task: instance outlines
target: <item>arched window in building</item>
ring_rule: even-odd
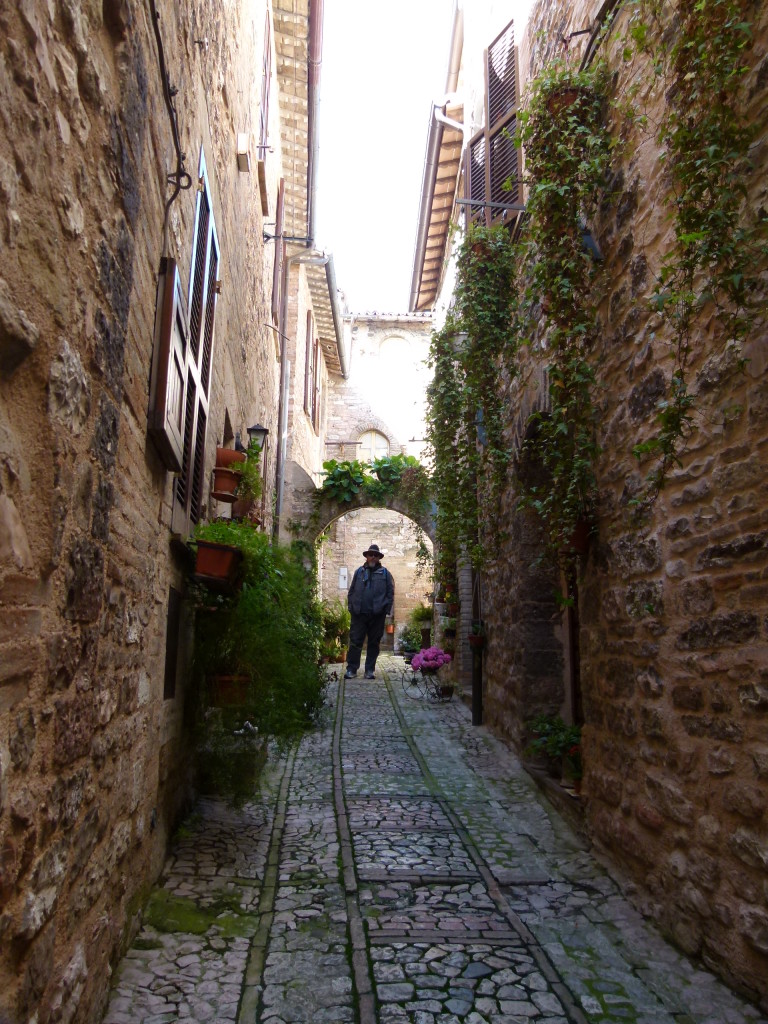
[[[372,462],[389,454],[389,442],[386,436],[375,430],[370,430],[365,432],[360,436],[358,450],[358,459],[363,462]]]

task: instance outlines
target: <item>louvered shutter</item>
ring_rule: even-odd
[[[514,204],[519,202],[519,155],[514,139],[517,128],[516,119],[518,106],[516,52],[514,41],[514,23],[510,22],[485,52],[485,84],[486,90],[485,127],[471,140],[467,149],[465,168],[465,197],[473,202],[468,208],[468,220],[488,225],[510,223],[517,219],[517,213],[482,205],[490,203]],[[512,187],[505,190],[505,183]]]
[[[307,315],[305,345],[306,343],[305,360],[304,403],[304,410],[307,415],[311,417],[312,401],[312,393],[313,381],[312,370],[313,364],[312,360],[313,342],[313,319],[312,312],[308,310]]]
[[[184,430],[186,356],[188,333],[176,260],[166,258],[161,278],[162,289],[158,297],[160,305],[157,311],[156,330],[151,378],[149,418],[149,432],[166,468],[175,473],[182,469]]]
[[[495,203],[517,203],[519,198],[518,173],[518,151],[513,140],[517,129],[516,118],[518,101],[517,92],[516,52],[514,38],[514,23],[510,22],[502,32],[491,44],[486,52],[486,99],[487,166],[486,191],[487,201]],[[501,223],[511,218],[507,212],[489,208],[487,223]],[[502,187],[508,182],[512,187],[510,191]]]
[[[194,234],[194,247],[191,264],[189,315],[189,339],[185,369],[186,391],[182,466],[176,485],[176,500],[184,527],[196,523],[201,515],[205,469],[205,451],[215,334],[214,329],[216,303],[219,287],[220,251],[213,213],[211,195],[204,158],[201,152]]]
[[[485,133],[483,130],[471,140],[467,149],[466,178],[467,185],[466,189],[468,198],[480,205],[468,207],[468,215],[470,222],[484,222],[485,214],[484,204],[486,193],[486,140]]]

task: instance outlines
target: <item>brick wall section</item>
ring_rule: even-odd
[[[634,883],[640,903],[680,945],[768,1004],[768,862],[765,820],[768,803],[768,748],[764,734],[768,704],[768,627],[764,613],[768,567],[768,503],[762,452],[768,440],[768,399],[764,333],[757,327],[739,354],[748,360],[743,373],[733,375],[725,338],[715,323],[705,324],[695,341],[691,376],[697,396],[696,430],[681,467],[673,472],[646,525],[632,527],[625,501],[643,475],[631,453],[634,442],[651,433],[659,382],[671,372],[669,350],[649,312],[648,298],[670,232],[663,165],[651,133],[630,138],[615,169],[618,195],[592,227],[605,258],[607,280],[601,314],[604,329],[595,360],[603,387],[599,392],[599,535],[584,566],[580,583],[580,653],[584,716],[585,799],[590,833]],[[494,729],[522,743],[522,721],[538,710],[569,710],[563,621],[549,598],[554,582],[529,567],[540,549],[534,523],[516,513],[511,490],[503,510],[506,531],[487,581],[486,606],[491,631],[486,655],[487,719]],[[537,4],[521,48],[521,69],[528,76],[556,49],[558,37],[591,23],[599,4]],[[747,113],[765,125],[768,15],[764,5],[758,10]],[[754,148],[755,169],[745,181],[751,210],[766,209],[768,149]],[[609,42],[605,51],[616,70],[619,94],[629,85],[619,43]],[[642,99],[657,109],[665,99],[646,67]],[[509,405],[522,420],[535,395],[511,392]],[[722,412],[728,403],[739,409],[731,419]]]
[[[149,373],[166,182],[174,154],[146,3],[23,0],[0,11],[0,165],[3,350],[0,391],[0,1017],[39,1020],[99,1020],[111,963],[134,919],[141,895],[161,867],[170,830],[189,786],[181,724],[187,692],[182,667],[175,699],[162,700],[168,587],[182,588],[186,563],[171,552],[172,476],[164,471],[146,433]],[[262,217],[256,175],[237,174],[234,136],[257,123],[264,5],[158,4],[188,169],[195,179],[201,144],[207,161],[221,251],[222,292],[218,302],[206,473],[211,469],[227,416],[235,431],[261,419],[275,435],[278,368],[274,341],[259,325],[269,320],[272,255],[261,248]],[[182,193],[172,210],[169,235],[187,293],[195,190]],[[276,191],[280,164],[279,131],[275,122],[268,165],[270,195]]]

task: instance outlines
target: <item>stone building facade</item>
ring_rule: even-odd
[[[159,46],[153,24],[155,4],[129,0],[43,2],[24,0],[0,10],[0,631],[0,1017],[38,1022],[99,1020],[112,964],[136,921],[143,896],[161,868],[171,830],[192,785],[183,719],[191,614],[183,599],[190,555],[184,543],[197,520],[229,512],[208,493],[217,444],[231,446],[257,420],[271,431],[264,459],[264,526],[271,529],[276,486],[281,478],[281,383],[289,391],[285,339],[296,328],[288,313],[291,303],[314,315],[319,388],[342,359],[329,277],[312,280],[310,185],[312,103],[316,97],[322,3],[180,4],[156,0]],[[166,281],[173,329],[186,409],[158,424],[157,443],[149,435],[163,311],[158,281]],[[163,216],[180,165],[164,90],[163,59],[174,91],[166,96],[176,112],[185,185]],[[174,428],[185,457],[180,476],[172,472]]]
[[[424,447],[425,390],[431,375],[427,363],[432,317],[422,314],[371,314],[350,315],[344,322],[350,338],[349,378],[331,381],[328,396],[328,427],[325,439],[326,459],[367,459],[378,455],[403,453],[422,458]],[[331,522],[328,537],[321,547],[320,569],[324,596],[340,596],[340,570],[350,583],[355,568],[363,563],[361,552],[373,541],[385,552],[385,563],[396,581],[395,636],[416,604],[422,603],[431,586],[428,572],[420,576],[417,559],[418,535],[410,519],[398,512],[363,508]]]
[[[503,501],[498,549],[482,580],[488,636],[484,672],[485,721],[523,751],[527,722],[536,712],[558,713],[583,723],[583,803],[590,836],[629,882],[640,904],[687,953],[700,956],[727,980],[768,1006],[768,779],[766,739],[768,640],[765,615],[768,503],[762,452],[768,439],[764,309],[757,309],[750,333],[735,347],[711,317],[697,327],[690,373],[696,398],[695,427],[684,455],[642,525],[633,525],[627,499],[637,493],[644,471],[631,452],[638,439],[652,435],[657,404],[673,369],[668,345],[649,303],[662,257],[670,247],[669,180],[654,133],[636,120],[612,160],[613,195],[591,227],[604,259],[599,341],[593,358],[600,375],[597,533],[579,569],[577,607],[563,613],[552,596],[560,580],[536,564],[544,544],[535,514],[520,511],[513,476]],[[463,131],[436,118],[428,145],[428,160],[419,227],[423,243],[414,265],[414,308],[444,310],[451,300],[453,273],[450,239],[440,224],[446,201],[460,220],[464,183],[443,189],[441,170],[455,160],[456,133],[465,147],[484,122],[483,50],[504,29],[509,17],[482,4],[458,7],[449,66],[455,71],[450,102],[436,109],[464,121]],[[615,30],[598,45],[610,68],[615,94],[640,104],[656,124],[668,98],[644,59],[624,60],[622,37],[633,5],[541,2],[515,30],[519,94],[568,37],[575,64],[584,56],[602,14],[616,8]],[[741,101],[757,131],[744,181],[747,217],[763,216],[768,201],[766,131],[768,12],[764,4],[747,5],[752,34]],[[527,376],[509,392],[509,441],[518,452],[529,411],[546,406],[542,356],[533,351]]]

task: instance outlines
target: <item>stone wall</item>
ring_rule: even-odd
[[[179,668],[163,698],[169,589],[183,590],[187,562],[182,548],[174,547],[170,530],[173,482],[147,438],[148,385],[166,181],[175,159],[147,5],[136,0],[64,0],[59,4],[26,0],[0,9],[0,345],[0,1014],[11,1020],[99,1020],[109,972],[146,889],[161,867],[171,828],[189,787],[182,729],[189,612],[182,610]],[[260,325],[269,321],[273,257],[260,246],[263,221],[256,174],[237,173],[235,133],[255,130],[265,4],[177,4],[159,0],[160,21],[188,171],[196,181],[201,148],[205,155],[221,252],[210,418],[206,446],[206,482],[218,442],[259,419],[275,433],[278,366],[273,338]],[[189,279],[196,191],[192,188],[177,199],[170,217],[170,250],[178,260],[185,298]],[[280,167],[279,133],[275,122],[267,164],[269,196],[276,193]]]
[[[389,439],[391,453],[402,451],[421,459],[424,449],[425,389],[432,375],[426,366],[431,328],[431,317],[423,314],[381,315],[361,313],[348,319],[347,324],[351,334],[350,367],[348,380],[331,383],[328,396],[327,458],[350,459],[357,457],[354,444],[363,432],[373,429],[383,433]]]
[[[695,430],[681,461],[642,526],[633,525],[627,500],[637,491],[644,472],[632,455],[632,445],[653,432],[655,405],[671,372],[670,350],[648,302],[670,235],[668,181],[652,131],[635,122],[613,165],[614,195],[592,229],[605,258],[602,336],[593,360],[599,368],[599,532],[581,569],[578,607],[586,813],[591,835],[634,884],[640,903],[683,948],[768,1005],[768,840],[765,823],[768,804],[768,622],[765,617],[768,564],[768,498],[763,453],[768,441],[768,411],[764,324],[758,320],[740,352],[735,351],[713,317],[699,325],[690,375],[696,397]],[[524,720],[539,710],[572,712],[574,702],[568,686],[568,622],[549,598],[557,580],[543,578],[531,566],[541,548],[535,525],[515,511],[513,488],[505,502],[505,533],[485,587],[490,636],[486,652],[487,722],[521,744]],[[745,179],[749,210],[765,210],[768,203],[768,151],[764,141],[768,57],[768,11],[757,4],[746,111],[761,125],[753,152],[754,169]],[[538,3],[519,51],[524,78],[558,50],[558,38],[588,25],[601,5]],[[621,43],[610,38],[603,49],[616,73],[617,94],[626,96],[633,81],[641,85],[635,100],[656,120],[665,95],[648,66],[621,61]],[[512,410],[529,409],[535,398],[518,390],[510,394]],[[742,372],[735,372],[738,358],[746,359]]]
[[[319,560],[323,598],[330,600],[340,597],[346,601],[346,589],[339,588],[339,570],[346,567],[349,586],[356,568],[365,562],[362,553],[372,543],[377,543],[384,554],[383,563],[392,574],[396,587],[394,615],[396,635],[415,606],[424,603],[426,592],[431,589],[431,582],[417,574],[417,544],[413,523],[406,517],[393,511],[369,508],[364,508],[347,514],[335,520],[321,546]]]

